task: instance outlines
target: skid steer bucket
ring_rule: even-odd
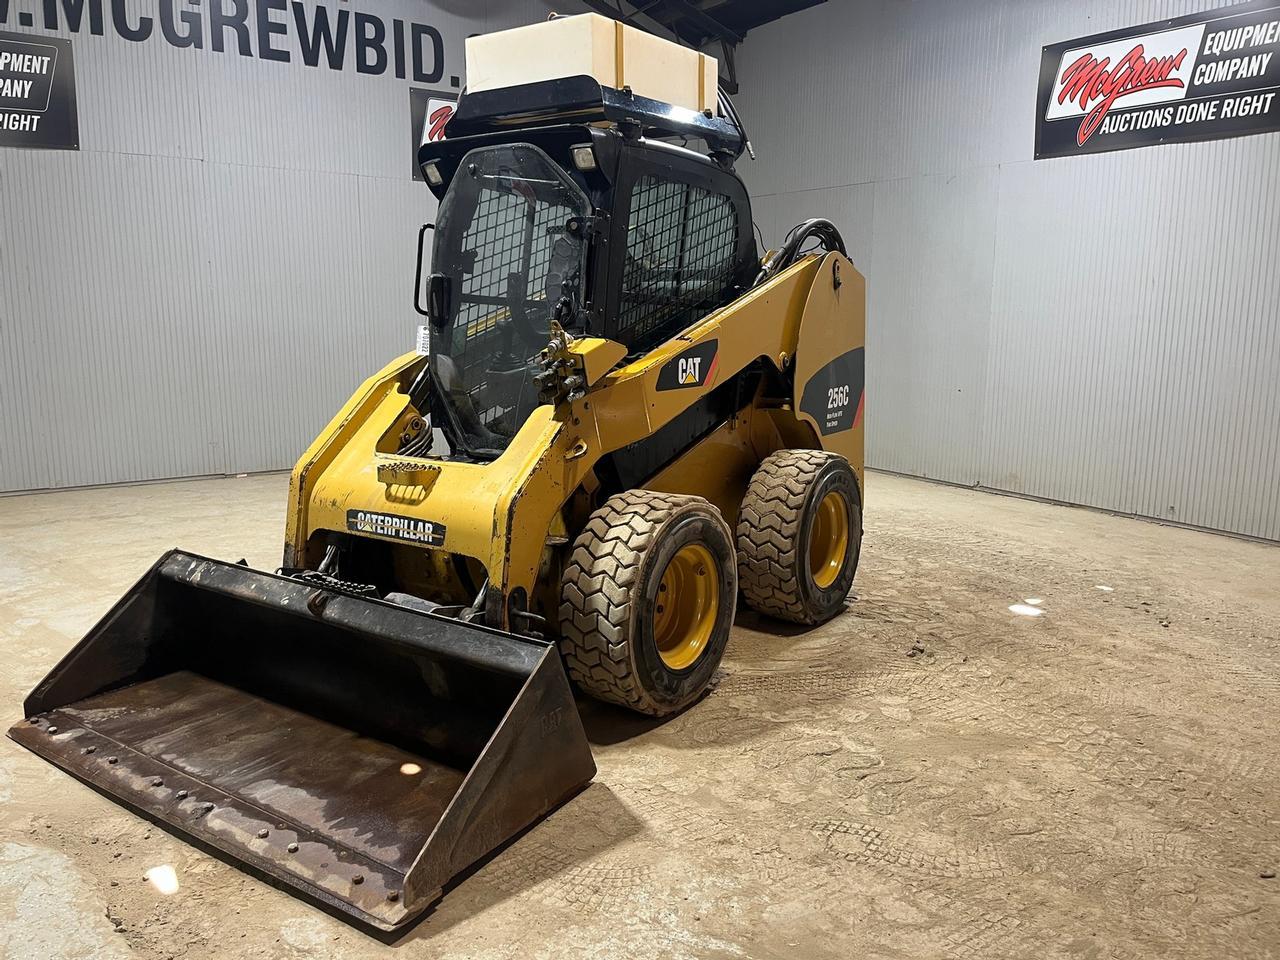
[[[447,881],[585,786],[596,769],[554,645],[173,550],[164,556],[26,699],[26,718],[8,731],[14,740],[131,808],[363,922],[391,931],[427,908]]]

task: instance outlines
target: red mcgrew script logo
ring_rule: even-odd
[[[1116,105],[1137,106],[1183,99],[1196,58],[1195,53],[1203,36],[1204,24],[1067,51],[1063,56],[1056,80],[1056,91],[1050,102],[1046,120],[1082,116],[1076,142],[1082,147],[1098,129],[1110,110]]]
[[[1171,75],[1183,62],[1188,53],[1185,48],[1172,57],[1163,57],[1146,60],[1144,46],[1139,42],[1113,69],[1108,69],[1109,59],[1100,61],[1087,53],[1069,66],[1062,77],[1058,101],[1076,100],[1088,111],[1080,127],[1077,137],[1078,144],[1083,145],[1097,128],[1117,100],[1141,91],[1162,87],[1185,87],[1184,81]]]
[[[456,109],[456,102],[452,100],[432,97],[428,99],[422,127],[419,133],[419,143],[435,142],[445,139],[445,127]]]

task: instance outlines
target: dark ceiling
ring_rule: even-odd
[[[790,14],[820,4],[826,0],[584,0],[585,4],[600,13],[658,34],[673,37],[690,46],[700,48],[717,41],[722,45],[724,66],[722,78],[731,93],[736,92],[736,71],[734,61],[734,49],[750,30]]]

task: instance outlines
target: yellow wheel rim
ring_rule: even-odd
[[[671,558],[660,581],[655,614],[655,638],[662,660],[670,669],[681,670],[692,666],[709,646],[719,610],[720,596],[718,564],[711,552],[702,544],[686,544]]]
[[[849,514],[843,495],[833,490],[820,501],[810,536],[809,555],[811,574],[816,585],[821,589],[827,589],[836,581],[844,565],[846,553],[848,549],[850,526]]]

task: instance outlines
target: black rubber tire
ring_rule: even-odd
[[[585,694],[646,714],[660,717],[678,711],[705,692],[722,658],[733,620],[738,588],[732,533],[717,509],[701,497],[633,490],[614,496],[593,513],[574,545],[563,575],[559,616],[561,633],[560,648],[570,678]],[[661,578],[675,552],[692,543],[701,543],[717,561],[719,582],[719,601],[711,634],[700,656],[687,668],[673,671],[662,659],[654,634],[654,617]]]
[[[740,585],[745,602],[758,613],[809,626],[824,622],[841,611],[857,570],[862,536],[861,498],[856,476],[844,456],[817,450],[782,450],[767,457],[753,475],[741,508],[736,533]],[[809,547],[818,506],[828,493],[840,493],[848,510],[849,534],[842,568],[828,587],[819,587],[810,569]]]

